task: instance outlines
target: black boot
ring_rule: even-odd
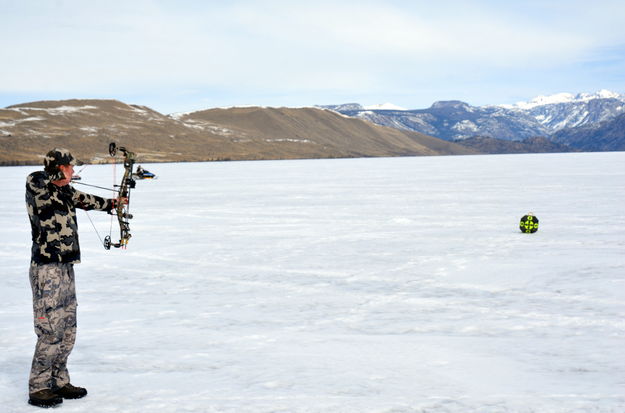
[[[63,388],[58,388],[54,393],[58,396],[62,397],[64,399],[78,399],[86,396],[88,391],[84,388],[74,386],[69,383],[62,387]]]
[[[62,403],[63,399],[59,395],[55,394],[52,390],[45,389],[30,394],[29,397],[28,403],[35,406],[46,408],[53,407]]]

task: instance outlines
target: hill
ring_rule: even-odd
[[[39,164],[44,153],[56,146],[68,148],[79,158],[90,163],[107,162],[109,141],[116,141],[135,151],[144,162],[235,160],[323,158],[471,154],[473,150],[418,133],[379,126],[362,120],[349,118],[332,111],[315,108],[262,108],[258,107],[215,109],[184,114],[164,115],[148,107],[128,104],[114,100],[66,100],[36,102],[14,105],[0,110],[0,164]]]

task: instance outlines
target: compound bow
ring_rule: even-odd
[[[135,161],[135,154],[124,147],[118,147],[113,141],[109,146],[109,153],[112,157],[116,157],[118,151],[121,152],[124,158],[123,164],[125,170],[120,185],[113,185],[117,188],[118,196],[114,208],[109,212],[112,216],[115,210],[120,228],[120,240],[116,243],[112,243],[110,234],[105,237],[103,242],[104,248],[108,250],[112,247],[125,249],[131,236],[129,222],[132,216],[129,211],[130,189],[135,188],[136,183],[133,177],[133,168]]]

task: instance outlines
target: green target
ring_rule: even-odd
[[[531,214],[526,214],[528,215],[523,216],[520,221],[520,230],[525,233],[535,233],[538,229],[539,221],[537,217]]]

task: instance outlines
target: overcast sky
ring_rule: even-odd
[[[625,2],[621,0],[459,1],[370,1],[364,0],[308,1],[76,0],[0,0],[0,107],[23,102],[75,98],[113,98],[129,103],[146,105],[162,113],[168,113],[234,105],[297,106],[358,102],[366,105],[389,102],[410,109],[429,107],[436,100],[460,99],[474,105],[510,103],[559,92],[594,92],[602,88],[625,93]]]

